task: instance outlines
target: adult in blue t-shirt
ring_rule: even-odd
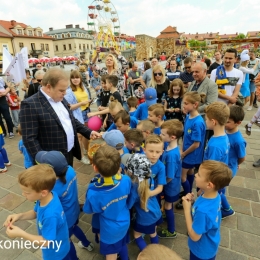
[[[57,260],[64,259],[67,255],[69,253],[70,247],[68,228],[65,214],[60,201],[57,194],[53,190],[52,192],[53,198],[47,205],[41,206],[39,199],[36,203],[34,210],[36,213],[37,218],[36,221],[37,225],[38,233],[41,236],[46,240],[51,241],[55,241],[50,247],[42,248],[43,258],[45,260]]]
[[[207,199],[202,196],[198,197],[193,206],[192,207],[192,217],[193,219],[192,228],[196,234],[201,235],[200,239],[197,241],[193,241],[189,236],[188,241],[188,245],[191,252],[199,259],[210,259],[216,256],[220,242],[220,235],[221,213],[221,199],[219,194],[217,194],[216,198]]]

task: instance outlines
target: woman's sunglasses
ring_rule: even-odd
[[[164,74],[160,73],[155,73],[152,75],[157,76],[162,76]]]

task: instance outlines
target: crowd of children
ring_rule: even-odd
[[[182,82],[177,78],[171,82],[169,94],[166,98],[164,104],[157,104],[156,90],[152,88],[145,89],[143,104],[134,97],[130,97],[127,102],[129,113],[123,109],[121,97],[116,87],[118,80],[115,75],[101,77],[102,91],[97,90],[99,101],[98,111],[89,113],[88,116],[103,115],[103,143],[93,156],[93,168],[96,175],[91,181],[87,189],[83,211],[87,214],[92,214],[92,230],[95,235],[95,241],[100,244],[100,252],[109,260],[121,259],[128,260],[128,248],[130,223],[133,222],[133,237],[141,252],[148,247],[143,236],[149,234],[151,244],[159,244],[159,238],[176,238],[174,208],[183,209],[188,232],[188,244],[190,252],[190,259],[215,259],[220,241],[220,220],[235,214],[225,195],[226,188],[237,172],[238,167],[245,159],[246,143],[238,129],[244,117],[244,109],[236,105],[229,107],[224,102],[214,102],[205,108],[205,121],[198,112],[198,108],[205,95],[197,92],[188,92],[184,94]],[[78,225],[80,209],[77,196],[77,177],[75,171],[68,165],[64,156],[57,151],[39,152],[36,156],[36,167],[21,141],[18,147],[25,157],[25,171],[19,175],[18,180],[24,195],[29,201],[37,201],[34,209],[25,213],[9,215],[4,224],[10,237],[21,237],[30,241],[37,240],[44,246],[43,255],[45,259],[77,259],[76,250],[70,238],[73,234],[79,239],[78,247],[92,251],[95,247],[86,237]],[[38,236],[23,231],[13,223],[15,221],[37,218]],[[53,241],[63,241],[59,251],[48,246]],[[0,158],[6,166],[9,162],[2,147]],[[206,138],[206,129],[213,130],[214,134],[207,142]],[[168,228],[157,228],[165,218]],[[197,187],[196,195],[192,192],[194,179]],[[22,129],[18,128],[18,132],[22,136]],[[96,84],[94,79],[92,84]]]

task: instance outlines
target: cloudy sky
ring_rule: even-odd
[[[220,34],[240,32],[245,34],[249,31],[256,31],[260,30],[260,23],[257,21],[260,13],[260,0],[201,0],[197,1],[191,0],[113,0],[111,1],[117,10],[121,26],[121,33],[125,33],[129,35],[145,34],[157,37],[168,25],[175,26],[179,32],[194,33],[219,32]],[[0,20],[15,20],[35,27],[40,26],[46,32],[50,26],[56,29],[65,28],[65,24],[80,24],[81,27],[87,28],[88,10],[88,6],[94,1],[83,0],[8,0],[6,1],[1,1],[0,16]],[[100,0],[94,2],[97,4]]]

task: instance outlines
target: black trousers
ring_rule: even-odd
[[[73,166],[73,153],[71,148],[71,151],[67,153],[67,154],[66,158],[68,163],[72,168]]]
[[[2,114],[6,122],[8,130],[8,133],[13,132],[13,125],[14,127],[10,113],[8,104],[6,103],[0,103],[0,125],[2,126],[4,125],[2,121]],[[5,134],[6,134],[5,132],[5,128],[3,128],[4,135]]]

